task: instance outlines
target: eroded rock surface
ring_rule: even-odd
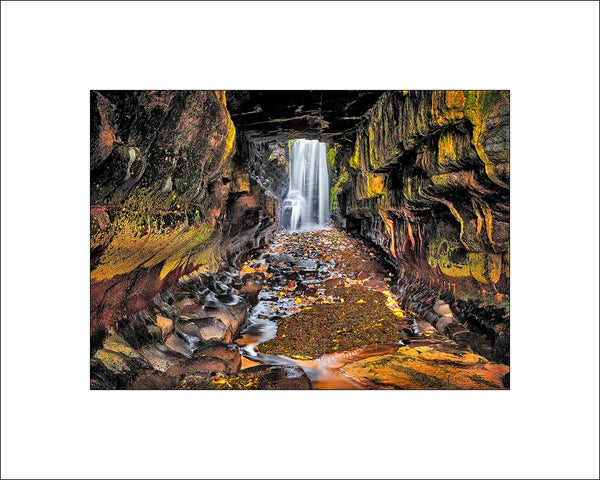
[[[220,389],[235,390],[303,390],[312,389],[312,383],[302,368],[292,365],[277,366],[261,365],[248,368],[236,375],[208,377],[205,375],[188,375],[182,380],[177,388],[181,389],[222,390]]]
[[[381,260],[376,247],[337,229],[276,235],[272,243],[243,265],[240,273],[246,278],[256,275],[264,275],[264,285],[250,315],[248,325],[236,343],[243,347],[243,354],[252,360],[274,365],[299,365],[305,370],[313,383],[313,388],[360,389],[506,389],[509,369],[505,357],[496,358],[495,350],[502,342],[466,327],[456,301],[451,306],[446,300],[452,297],[448,294],[442,294],[429,287],[398,296],[392,292],[398,284]],[[476,313],[494,324],[494,307],[483,307]],[[219,388],[228,388],[224,378]],[[495,319],[501,323],[506,319],[500,316]]]
[[[507,91],[265,92],[240,91],[227,93],[208,91],[95,91],[91,93],[91,388],[169,388],[192,376],[212,382],[216,377],[224,386],[240,367],[228,348],[245,325],[247,306],[254,306],[258,318],[277,320],[312,306],[303,300],[324,294],[325,301],[313,306],[334,324],[338,319],[330,312],[346,301],[362,309],[357,299],[339,294],[339,290],[358,284],[370,290],[369,303],[380,292],[396,296],[401,307],[427,322],[436,334],[480,357],[509,365],[509,96]],[[287,192],[289,152],[287,140],[300,137],[330,141],[327,155],[332,177],[332,216],[340,226],[371,241],[380,249],[369,252],[369,257],[381,257],[394,272],[388,275],[350,257],[355,253],[340,241],[322,256],[292,256],[286,251],[273,252],[241,275],[225,271],[225,265],[238,266],[247,252],[265,246],[274,235],[280,215],[278,204]],[[381,316],[381,325],[371,324],[360,333],[364,342],[404,339],[412,348],[426,339],[416,338],[404,319]],[[393,354],[385,358],[392,379],[371,379],[361,370],[362,379],[405,389],[403,363],[416,361]],[[302,352],[305,358],[354,346],[341,323],[312,353]],[[457,388],[508,384],[508,374],[473,372]],[[292,346],[288,339],[275,338],[263,348]],[[257,338],[257,325],[250,325],[243,335]],[[282,290],[293,295],[287,302],[277,298]],[[246,378],[246,385],[258,385],[256,376]],[[268,302],[277,306],[267,312],[259,309]],[[272,371],[287,378],[284,368]],[[212,344],[214,356],[205,352]]]
[[[276,226],[277,196],[260,185],[255,179],[260,177],[260,162],[256,162],[254,179],[244,168],[244,156],[234,158],[236,130],[226,107],[225,93],[210,91],[92,91],[91,97],[91,334],[122,322],[148,306],[153,297],[176,283],[179,278],[194,271],[216,271],[221,261],[234,262],[244,253],[266,243]],[[278,168],[285,173],[285,168],[276,162],[270,173],[279,179]],[[243,139],[237,141],[238,147],[246,153],[249,149]]]
[[[337,177],[332,190],[340,224],[381,246],[396,263],[398,270],[410,269],[443,288],[455,292],[487,297],[493,303],[500,303],[508,296],[509,262],[509,96],[508,91],[396,91],[385,93],[363,118],[353,149],[340,145],[331,148]]]
[[[234,288],[224,283],[237,284],[241,281],[226,274],[216,275],[202,274],[182,280],[175,286],[154,298],[148,308],[125,321],[110,328],[103,340],[97,339],[97,345],[92,345],[91,373],[91,389],[173,389],[185,375],[202,373],[210,376],[217,373],[236,374],[241,368],[241,356],[238,346],[228,343],[235,338],[245,323],[247,303],[234,293]],[[206,307],[221,312],[221,319],[207,315],[191,320],[189,312],[201,310]]]
[[[507,365],[490,363],[476,354],[459,349],[450,348],[446,351],[440,349],[439,345],[434,346],[408,347],[400,348],[395,354],[371,357],[351,363],[343,368],[342,372],[360,381],[370,383],[376,388],[391,389],[441,389],[445,390],[464,389],[504,389],[503,376],[507,374],[509,369]]]

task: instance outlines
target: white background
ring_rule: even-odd
[[[58,3],[2,2],[2,478],[598,478],[598,2],[445,2],[171,3],[145,2]],[[511,89],[511,251],[512,389],[504,392],[105,392],[89,391],[89,210],[89,89]]]

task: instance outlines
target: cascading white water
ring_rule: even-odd
[[[291,149],[290,172],[290,183],[287,196],[283,203],[284,224],[291,231],[306,230],[322,228],[330,224],[329,176],[327,167],[326,144],[315,140],[306,140],[302,139],[294,142]]]

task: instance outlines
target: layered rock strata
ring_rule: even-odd
[[[208,275],[224,265],[238,264],[246,252],[266,244],[278,225],[278,204],[287,192],[289,153],[285,140],[298,135],[330,141],[328,160],[332,174],[332,215],[338,224],[378,245],[398,275],[395,289],[409,310],[422,314],[437,330],[489,359],[508,364],[509,218],[509,94],[504,91],[431,91],[318,93],[296,94],[283,108],[272,95],[262,96],[252,92],[232,92],[234,116],[244,132],[238,136],[222,91],[96,91],[91,93],[91,299],[92,383],[93,388],[174,388],[184,378],[196,378],[184,388],[195,388],[208,371],[231,375],[239,371],[239,352],[230,344],[244,323],[247,303],[253,303],[260,286]],[[185,282],[197,281],[193,294],[183,294]]]
[[[113,326],[104,334],[92,335],[92,348],[90,385],[92,389],[209,389],[232,388],[255,389],[312,389],[310,380],[300,368],[287,366],[276,367],[259,366],[242,371],[242,357],[240,348],[231,342],[245,325],[249,298],[253,295],[244,288],[253,280],[232,273],[221,272],[214,274],[193,275],[179,281],[176,285],[157,295],[146,309]]]
[[[232,263],[238,260],[243,253],[265,243],[276,227],[278,199],[255,180],[261,173],[250,176],[243,156],[234,157],[236,131],[228,111],[224,92],[204,91],[92,91],[91,96],[91,333],[102,332],[144,310],[158,293],[163,292],[188,273],[215,271],[222,262]]]
[[[354,231],[378,245],[394,260],[398,271],[415,271],[425,280],[442,284],[457,294],[472,295],[502,304],[509,292],[509,95],[507,91],[395,91],[384,93],[365,116],[359,129],[353,150],[341,145],[330,148],[336,178],[332,189],[338,222],[349,230]]]

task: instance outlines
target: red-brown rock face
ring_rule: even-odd
[[[509,261],[509,97],[508,91],[399,91],[385,93],[367,114],[359,130],[354,149],[336,148],[335,161],[338,179],[333,189],[338,207],[338,220],[384,248],[399,266],[420,272],[422,277],[470,293],[491,293],[498,302],[508,293]]]
[[[249,175],[232,163],[235,141],[235,129],[226,107],[224,92],[202,91],[103,91],[91,93],[91,332],[109,327],[124,318],[145,308],[155,295],[173,284],[182,276],[193,271],[215,269],[222,259],[239,256],[247,249],[264,242],[274,227],[277,200],[267,196]]]

